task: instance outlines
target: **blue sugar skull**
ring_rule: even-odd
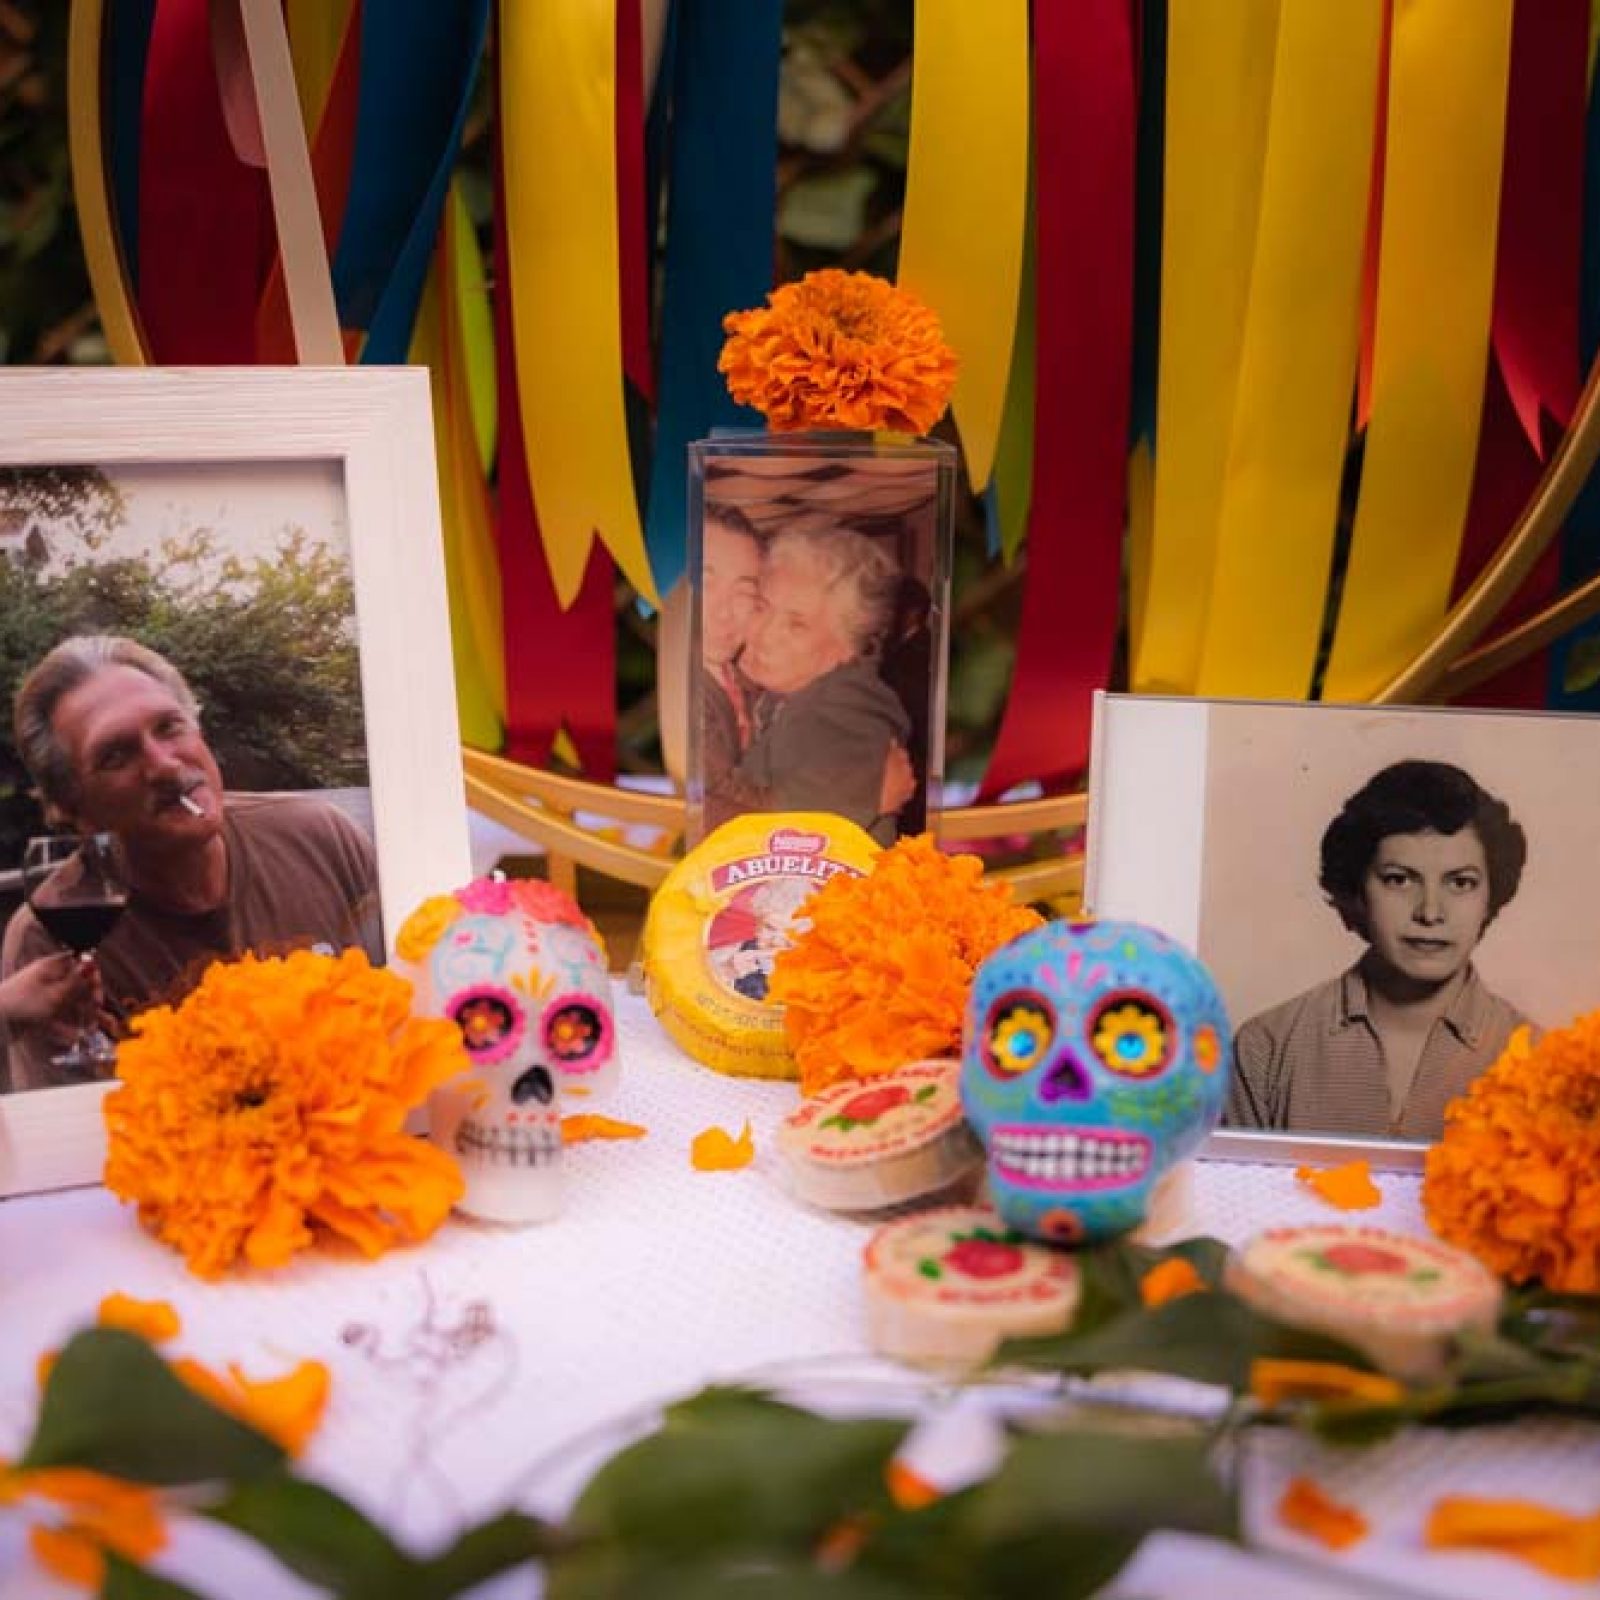
[[[990,1186],[996,1207],[1009,1225],[1041,1239],[1070,1243],[1103,1239],[1126,1231],[1142,1221],[1159,1178],[1199,1145],[1221,1116],[1227,1092],[1229,1027],[1223,1003],[1206,968],[1181,945],[1151,929],[1127,922],[1056,922],[1019,937],[989,957],[976,973],[966,1015],[961,1081],[965,1112],[986,1148]]]

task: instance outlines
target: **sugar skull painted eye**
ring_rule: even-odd
[[[574,996],[557,998],[546,1011],[544,1025],[545,1043],[551,1059],[562,1070],[568,1072],[587,1072],[596,1070],[610,1058],[613,1043],[610,1018],[588,1000]]]
[[[461,992],[449,1005],[448,1014],[458,1025],[467,1049],[475,1061],[486,1063],[498,1062],[512,1054],[525,1031],[526,1019],[522,1004],[511,991],[497,987],[482,985]]]
[[[1025,991],[1004,996],[991,1007],[982,1042],[983,1059],[991,1071],[1003,1078],[1032,1070],[1043,1060],[1055,1030],[1054,1008],[1041,996]]]
[[[1163,1071],[1171,1060],[1175,1032],[1166,1009],[1150,995],[1125,990],[1107,997],[1092,1011],[1088,1026],[1089,1041],[1097,1058],[1112,1072],[1133,1077],[1148,1077]]]

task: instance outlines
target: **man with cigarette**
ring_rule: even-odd
[[[311,795],[225,793],[220,771],[200,728],[198,703],[183,676],[165,658],[130,639],[103,635],[70,638],[49,652],[27,676],[14,698],[15,743],[49,813],[70,831],[113,833],[121,845],[129,887],[128,908],[96,951],[107,1007],[119,1021],[149,1004],[180,999],[212,960],[248,952],[275,953],[294,946],[363,947],[374,962],[382,961],[375,851],[369,838],[338,809]],[[26,906],[11,918],[0,954],[0,978],[58,947]],[[45,1043],[25,1035],[12,1039],[13,1087],[40,1087],[54,1082]]]

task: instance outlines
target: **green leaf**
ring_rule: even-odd
[[[824,1533],[846,1516],[889,1506],[883,1472],[909,1427],[902,1420],[830,1421],[749,1391],[713,1388],[666,1411],[660,1431],[614,1457],[589,1482],[569,1519],[568,1532],[575,1541],[612,1544],[614,1574],[651,1564],[664,1570],[703,1558],[707,1550],[810,1553]],[[593,1576],[606,1559],[591,1554],[578,1563],[557,1563],[552,1573],[551,1596],[613,1591],[584,1589],[569,1574],[581,1568]]]
[[[1573,640],[1567,649],[1563,671],[1562,690],[1569,694],[1579,694],[1600,684],[1600,632],[1586,634]]]
[[[206,1509],[206,1515],[249,1536],[301,1577],[343,1593],[366,1591],[374,1594],[402,1592],[397,1580],[414,1572],[415,1565],[377,1525],[332,1491],[282,1472],[238,1485],[223,1501]]]
[[[666,1566],[642,1561],[630,1567],[581,1555],[555,1567],[545,1593],[577,1600],[771,1600],[942,1600],[954,1591],[930,1590],[854,1568],[837,1573],[823,1571],[806,1559],[789,1553],[743,1550],[731,1552],[708,1552],[700,1559],[687,1558]]]
[[[1212,1291],[1189,1294],[1152,1309],[1125,1312],[1088,1329],[1048,1339],[1013,1341],[1004,1345],[995,1360],[1082,1374],[1121,1369],[1168,1374],[1241,1392],[1248,1388],[1252,1362],[1266,1357],[1326,1361],[1371,1371],[1372,1363],[1365,1355],[1325,1336],[1288,1327],[1260,1315],[1227,1293]]]
[[[422,1579],[429,1595],[452,1596],[526,1562],[551,1556],[565,1547],[560,1534],[540,1520],[519,1512],[507,1512],[467,1531],[445,1552],[422,1564]]]
[[[199,1592],[130,1562],[109,1548],[103,1548],[107,1568],[100,1592],[100,1600],[206,1600]]]
[[[136,1482],[163,1485],[246,1479],[277,1471],[285,1458],[281,1446],[212,1405],[180,1380],[145,1340],[120,1329],[98,1328],[75,1335],[54,1363],[43,1395],[34,1435],[19,1464],[25,1468],[77,1465]]]

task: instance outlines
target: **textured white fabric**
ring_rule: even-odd
[[[0,1455],[15,1452],[34,1414],[36,1356],[94,1319],[100,1297],[114,1290],[173,1303],[185,1326],[173,1349],[268,1377],[312,1356],[333,1370],[332,1404],[303,1468],[356,1501],[414,1547],[436,1548],[459,1526],[510,1504],[555,1512],[609,1450],[654,1419],[656,1405],[715,1379],[789,1379],[789,1391],[830,1408],[902,1401],[947,1408],[949,1401],[866,1354],[859,1258],[874,1223],[807,1210],[783,1193],[770,1134],[798,1097],[793,1085],[731,1079],[692,1065],[666,1040],[640,999],[618,996],[623,1078],[612,1100],[586,1108],[647,1125],[645,1139],[570,1148],[566,1205],[559,1221],[518,1231],[452,1220],[428,1245],[371,1262],[316,1253],[280,1272],[201,1284],[102,1189],[23,1198],[0,1204]],[[1600,1510],[1600,1429],[1546,1423],[1458,1434],[1416,1433],[1383,1450],[1341,1455],[1285,1435],[1260,1443],[1246,1473],[1254,1534],[1297,1564],[1183,1538],[1152,1540],[1118,1590],[1146,1595],[1274,1594],[1295,1597],[1371,1593],[1375,1580],[1458,1600],[1583,1593],[1504,1559],[1424,1553],[1419,1534],[1430,1504],[1445,1492],[1527,1494],[1577,1510]],[[1212,1163],[1196,1167],[1177,1230],[1240,1242],[1264,1227],[1332,1216],[1285,1168]],[[1277,1528],[1271,1510],[1289,1475],[1304,1471],[1368,1512],[1376,1532],[1364,1547],[1334,1559]],[[181,1534],[170,1567],[210,1595],[272,1598],[310,1593],[215,1531]],[[690,1139],[711,1124],[736,1132],[750,1120],[758,1160],[740,1173],[696,1173],[689,1164]],[[19,1529],[0,1512],[0,1597],[51,1593],[22,1557]],[[1404,1230],[1421,1229],[1416,1178],[1385,1174],[1383,1207],[1360,1218]]]

